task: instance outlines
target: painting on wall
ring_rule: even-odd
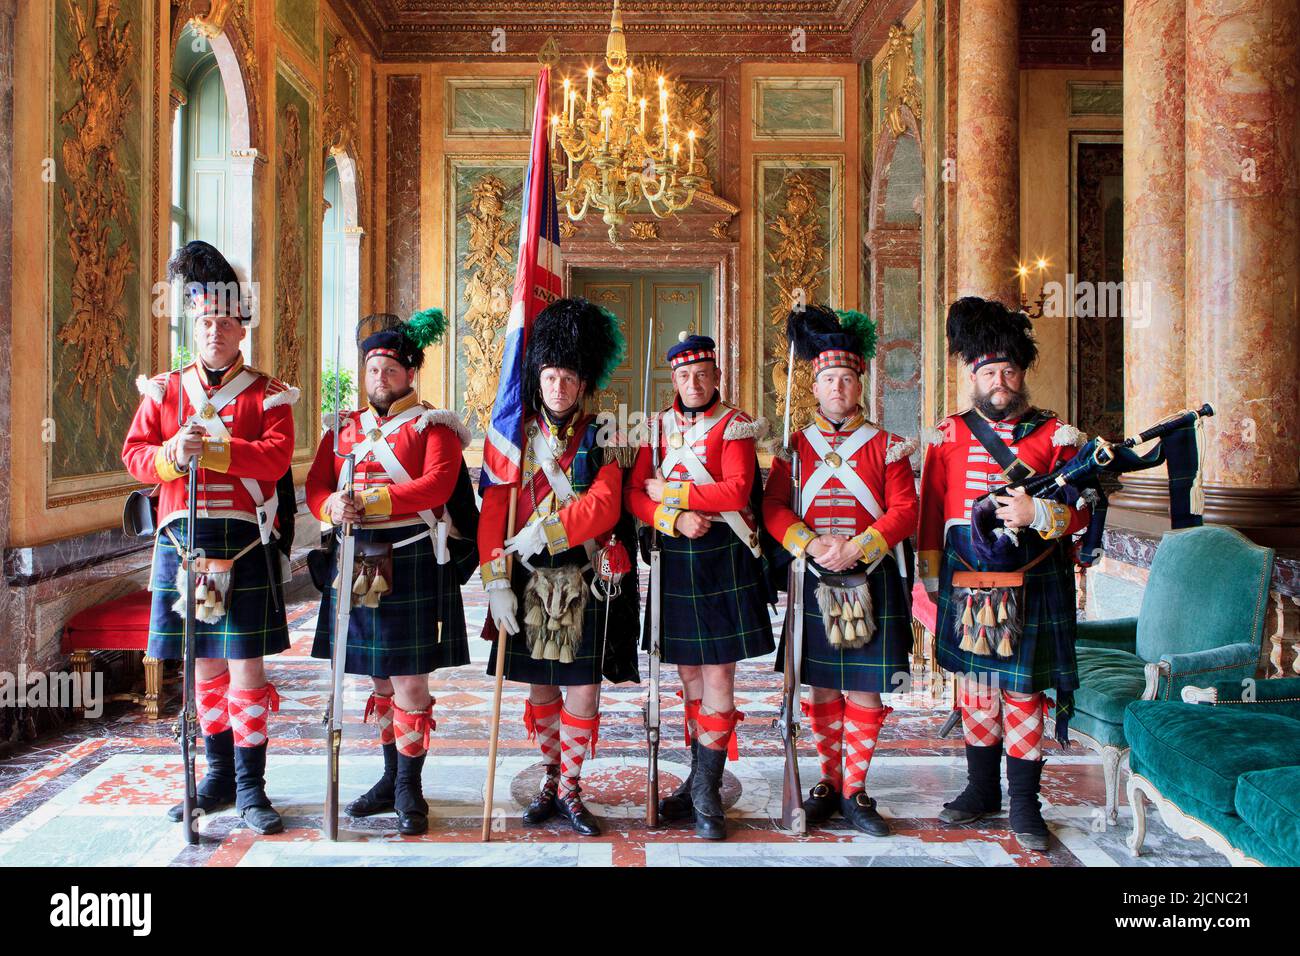
[[[293,39],[312,62],[316,62],[319,55],[319,48],[317,38],[318,0],[276,0],[275,8],[277,24],[282,31]]]
[[[512,297],[526,161],[523,157],[487,156],[448,156],[446,170],[447,207],[453,211],[448,221],[446,288],[454,291],[446,308],[455,331],[455,348],[448,350],[453,364],[448,380],[456,411],[467,422],[474,438],[483,438],[490,421],[491,407],[495,399],[504,345],[504,331]]]
[[[842,140],[844,136],[844,80],[838,77],[792,78],[763,77],[755,79],[753,90],[753,140],[793,138],[797,139],[825,139]]]
[[[312,321],[314,284],[308,278],[314,274],[311,237],[321,236],[312,215],[318,157],[311,124],[315,111],[309,90],[284,62],[280,62],[276,77],[275,218],[274,374],[289,385],[301,389],[304,398],[294,405],[296,449],[313,450],[319,419],[315,406],[317,368],[311,357],[317,354]]]
[[[41,425],[50,449],[47,477],[52,494],[63,491],[121,483],[120,446],[139,401],[133,381],[138,374],[152,372],[139,358],[147,354],[151,277],[142,273],[149,256],[147,226],[139,216],[152,181],[147,159],[151,79],[144,67],[154,36],[151,23],[136,8],[104,10],[92,0],[59,0],[54,6],[51,187],[49,191],[51,226],[48,346],[51,363],[49,418]]]
[[[810,156],[800,157],[755,156],[756,253],[756,275],[760,292],[756,327],[763,330],[759,339],[760,367],[768,370],[762,383],[761,412],[776,422],[785,414],[787,346],[785,320],[795,302],[826,304],[834,308],[843,308],[843,206],[842,191],[844,162],[842,156]],[[796,369],[794,419],[797,425],[807,422],[811,408],[809,367]]]

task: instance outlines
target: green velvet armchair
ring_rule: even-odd
[[[1254,544],[1232,528],[1205,526],[1167,533],[1157,547],[1138,617],[1080,622],[1076,644],[1080,685],[1075,694],[1075,713],[1070,722],[1071,736],[1101,755],[1106,787],[1106,810],[1111,823],[1117,822],[1120,764],[1129,749],[1124,722],[1126,705],[1135,700],[1179,700],[1183,687],[1255,677],[1267,660],[1262,645],[1274,551]]]
[[[1129,849],[1138,856],[1145,837],[1147,800],[1155,805],[1166,825],[1185,838],[1201,840],[1224,855],[1234,865],[1300,866],[1300,678],[1218,680],[1205,687],[1185,686],[1180,701],[1138,701],[1127,706],[1124,727],[1131,745],[1128,796],[1133,812],[1133,831],[1128,840]]]

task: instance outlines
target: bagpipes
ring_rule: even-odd
[[[1033,476],[995,488],[973,503],[971,514],[971,539],[977,558],[996,566],[1009,559],[1018,546],[1016,532],[1005,528],[995,513],[998,506],[995,498],[1020,487],[1030,496],[1044,498],[1075,506],[1081,502],[1091,508],[1091,520],[1080,542],[1075,561],[1080,567],[1089,567],[1100,557],[1108,503],[1107,497],[1098,480],[1101,474],[1126,474],[1166,464],[1169,471],[1171,528],[1175,529],[1198,526],[1202,523],[1203,496],[1200,479],[1201,441],[1201,419],[1215,414],[1208,402],[1197,409],[1185,410],[1161,421],[1137,435],[1115,443],[1099,437],[1089,440],[1070,460],[1049,474]],[[1132,449],[1157,438],[1160,443],[1142,456]]]
[[[1087,441],[1075,456],[1051,473],[1026,477],[992,490],[975,502],[971,510],[971,543],[977,558],[992,568],[1008,569],[1016,563],[1019,546],[1018,530],[1008,529],[996,515],[997,498],[1018,487],[1030,495],[1071,505],[1086,504],[1090,509],[1090,518],[1073,559],[1078,566],[1088,568],[1100,557],[1109,501],[1098,479],[1103,474],[1124,474],[1168,465],[1171,529],[1201,526],[1204,497],[1201,486],[1202,418],[1214,415],[1214,408],[1206,402],[1198,409],[1185,410],[1163,420],[1137,435],[1115,443],[1099,437]],[[1007,606],[1018,594],[1017,589],[995,587],[1008,574],[974,574],[972,584],[984,586],[965,590],[965,600],[958,603],[963,649],[978,653],[1009,657],[1018,634],[1018,607]],[[1068,742],[1068,724],[1073,705],[1073,692],[1059,692],[1057,698],[1056,737],[1064,747]],[[956,700],[954,709],[938,735],[945,738],[961,719]],[[1141,456],[1132,449],[1155,439],[1160,443]],[[954,573],[954,586],[961,574]]]

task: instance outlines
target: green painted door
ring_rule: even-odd
[[[642,408],[647,345],[653,323],[654,343],[651,365],[652,408],[664,408],[671,402],[673,391],[665,354],[683,331],[716,336],[716,312],[712,273],[708,271],[636,271],[604,269],[574,269],[571,294],[585,297],[618,315],[627,343],[627,354],[608,387],[597,396],[593,409],[614,411],[623,403],[630,414]]]

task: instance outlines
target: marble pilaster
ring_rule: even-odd
[[[1297,125],[1300,120],[1300,2],[1296,0],[1188,0],[1186,18],[1186,397],[1188,404],[1210,401],[1218,414],[1206,422],[1207,447],[1203,470],[1206,521],[1232,525],[1267,543],[1294,543],[1300,526],[1300,286],[1300,173],[1297,169]]]
[[[1018,304],[1018,287],[1014,271],[1019,252],[1019,6],[1016,0],[962,0],[959,15],[957,86],[957,296],[974,295],[1001,299],[1009,305]]]
[[[1126,0],[1124,15],[1124,280],[1146,307],[1124,318],[1125,389],[1124,398],[1125,434],[1134,434],[1186,406],[1185,370],[1184,267],[1185,186],[1184,141],[1185,0]],[[1118,523],[1168,528],[1168,476],[1162,467],[1124,478],[1123,490],[1112,499],[1113,517]]]

